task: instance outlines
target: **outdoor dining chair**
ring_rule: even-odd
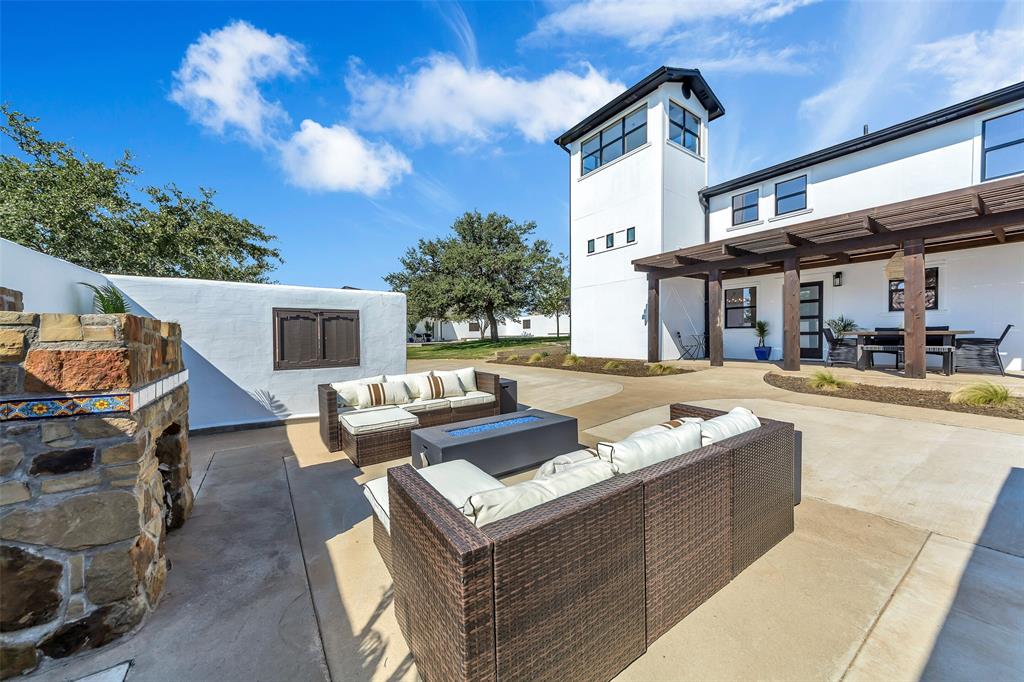
[[[822,331],[826,339],[828,349],[825,364],[828,366],[834,366],[837,364],[856,366],[857,362],[856,355],[856,339],[850,338],[845,338],[837,339],[830,328],[826,328]]]
[[[997,372],[1005,377],[1005,370],[999,350],[999,346],[1014,325],[1009,323],[998,338],[967,337],[956,340],[955,363],[956,371],[964,370],[982,372]]]

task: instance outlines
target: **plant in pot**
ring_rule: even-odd
[[[766,346],[765,342],[769,333],[769,326],[767,322],[762,320],[756,320],[754,326],[754,330],[758,340],[758,345],[754,348],[756,357],[760,361],[765,361],[770,358],[772,350],[772,346]]]

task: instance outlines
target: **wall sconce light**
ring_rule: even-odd
[[[842,285],[843,275],[841,271],[838,271],[833,274],[833,287],[841,287]]]

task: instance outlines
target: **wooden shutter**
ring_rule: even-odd
[[[318,317],[314,311],[274,309],[274,369],[290,369],[314,367],[318,366]]]
[[[322,347],[320,359],[325,366],[358,366],[360,361],[360,320],[358,311],[321,311],[320,316]]]

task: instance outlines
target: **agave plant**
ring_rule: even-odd
[[[826,320],[825,323],[831,330],[837,340],[842,340],[846,334],[857,330],[858,326],[855,321],[840,314],[837,318]]]
[[[115,287],[111,284],[99,286],[84,282],[79,282],[93,291],[93,308],[96,313],[110,314],[125,313],[129,312],[129,305],[127,300],[123,294]]]

